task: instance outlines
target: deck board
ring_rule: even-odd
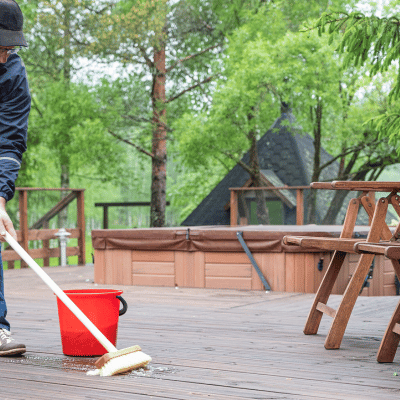
[[[400,376],[393,376],[394,372],[400,373],[400,353],[393,364],[377,364],[376,356],[383,333],[399,297],[360,297],[356,304],[340,350],[327,351],[323,345],[330,322],[330,317],[323,316],[319,335],[305,336],[302,331],[314,294],[309,294],[160,287],[119,286],[129,306],[127,313],[120,318],[117,348],[123,348],[138,344],[154,358],[148,370],[133,371],[129,374],[107,378],[86,376],[85,372],[93,367],[95,358],[69,357],[62,354],[56,298],[30,269],[5,271],[6,295],[14,338],[27,344],[27,354],[17,358],[0,358],[0,375],[7,384],[2,385],[2,399],[75,399],[210,399],[221,400],[234,399],[398,399],[400,392]],[[93,284],[93,266],[45,268],[46,272],[64,289],[112,287],[116,286]],[[334,309],[338,306],[341,296],[332,296],[328,304]]]

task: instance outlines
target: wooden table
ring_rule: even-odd
[[[349,319],[374,257],[377,253],[389,257],[397,276],[400,277],[400,245],[397,241],[400,237],[400,223],[396,228],[393,234],[385,222],[389,204],[391,204],[396,212],[400,217],[400,182],[365,182],[335,181],[330,183],[322,182],[311,183],[312,188],[318,189],[360,191],[360,196],[350,199],[342,231],[339,239],[325,238],[312,238],[288,236],[284,238],[285,244],[292,244],[307,247],[314,247],[333,250],[334,252],[326,273],[317,292],[304,329],[305,335],[313,335],[317,334],[323,313],[334,319],[325,341],[325,349],[338,349],[341,344]],[[342,297],[339,307],[335,310],[326,305],[347,253],[359,253],[360,257],[355,270]],[[392,362],[400,340],[400,302],[393,315],[380,346],[377,357],[379,362]],[[353,238],[354,229],[360,206],[364,208],[372,222],[367,238],[363,240]],[[369,192],[388,192],[387,196],[381,198],[376,202],[369,196]]]

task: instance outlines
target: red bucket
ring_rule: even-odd
[[[64,290],[64,292],[104,335],[108,338],[110,342],[116,345],[118,323],[119,315],[123,315],[127,309],[127,305],[125,301],[121,296],[123,290],[101,289],[84,289],[80,290]],[[57,300],[63,354],[73,356],[100,356],[108,352],[79,320],[75,316],[64,304],[58,297]],[[120,301],[124,305],[120,311]]]

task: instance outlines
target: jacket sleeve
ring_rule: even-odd
[[[31,104],[31,98],[25,68],[18,55],[11,56],[6,64],[6,72],[1,75],[0,80],[0,197],[4,198],[8,201],[14,196],[15,188],[15,184],[22,161],[22,156],[27,147],[27,138],[28,120]]]

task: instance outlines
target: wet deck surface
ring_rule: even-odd
[[[120,318],[117,348],[123,348],[138,344],[154,359],[148,369],[135,371],[125,375],[110,377],[86,376],[86,370],[91,369],[96,358],[80,358],[64,356],[62,352],[56,298],[31,269],[5,271],[6,295],[14,338],[27,344],[27,354],[17,358],[0,358],[1,399],[184,399],[398,399],[400,394],[400,349],[393,364],[377,364],[376,354],[384,331],[399,297],[363,297],[358,299],[340,350],[328,351],[322,346],[331,320],[324,316],[318,336],[304,336],[302,330],[314,295],[221,290],[112,286],[122,289],[129,306],[128,312]],[[46,272],[64,289],[111,287],[93,284],[93,267],[45,268]],[[334,296],[329,304],[334,307],[338,304],[339,296]]]

